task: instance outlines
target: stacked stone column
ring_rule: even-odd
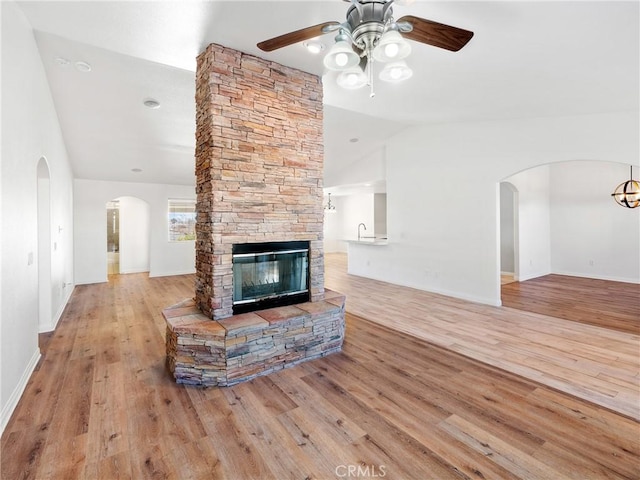
[[[232,244],[300,240],[310,240],[310,280],[311,302],[324,299],[324,283],[322,178],[323,174],[322,101],[322,85],[319,77],[255,57],[235,50],[212,44],[198,58],[196,77],[196,190],[197,194],[196,289],[196,304],[204,314],[216,320],[232,316]]]

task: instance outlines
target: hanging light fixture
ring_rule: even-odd
[[[618,204],[627,208],[636,208],[640,206],[640,182],[633,179],[633,167],[631,164],[630,169],[630,179],[617,186],[615,190],[611,195]]]
[[[309,40],[331,32],[338,32],[333,46],[325,57],[323,63],[327,69],[344,73],[338,76],[339,85],[348,89],[360,88],[365,85],[370,85],[370,97],[374,96],[373,78],[374,62],[385,63],[396,63],[409,56],[411,52],[409,40],[456,52],[465,46],[474,35],[471,31],[411,15],[406,15],[396,20],[393,15],[393,4],[406,6],[412,4],[414,0],[344,0],[350,3],[344,22],[330,21],[289,32],[258,43],[257,47],[266,52],[270,52],[305,40],[307,47],[318,53],[319,48]],[[410,78],[413,74],[407,65],[403,64],[401,68],[397,66],[383,70],[382,79],[397,82]],[[359,67],[361,71],[360,76],[349,70]],[[366,77],[366,83],[361,80]]]
[[[328,193],[328,202],[324,207],[325,212],[330,213],[334,213],[336,212],[336,208],[335,205],[332,204],[331,199],[331,193]]]
[[[392,1],[382,2],[363,2],[353,1],[347,15],[347,22],[341,25],[333,46],[324,59],[324,64],[327,69],[341,72],[337,79],[338,86],[348,89],[355,89],[368,85],[370,89],[370,97],[374,96],[373,76],[374,61],[382,63],[394,62],[395,69],[384,69],[379,77],[385,81],[398,82],[410,78],[413,72],[403,61],[400,67],[396,64],[411,53],[411,45],[401,36],[400,31],[412,31],[412,25],[406,22],[397,23],[393,18]]]

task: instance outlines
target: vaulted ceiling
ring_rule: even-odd
[[[325,112],[325,171],[334,172],[381,149],[388,138],[409,126],[429,122],[467,122],[585,114],[638,109],[640,72],[639,2],[614,2],[426,1],[394,6],[396,17],[410,14],[473,31],[475,35],[467,46],[456,53],[412,42],[412,54],[407,60],[415,74],[402,84],[375,83],[376,97],[370,98],[367,89],[346,91],[335,85],[335,73],[323,71],[322,57],[310,53],[299,43],[268,53],[258,50],[256,43],[280,34],[330,20],[343,21],[349,4],[338,0],[312,1],[233,1],[117,2],[18,2],[33,26],[76,178],[193,185],[193,159],[195,126],[194,87],[195,57],[210,43],[216,43],[323,76]],[[160,102],[159,109],[147,109],[142,102],[150,97]],[[91,72],[79,71],[74,64],[79,61],[89,63]],[[328,50],[333,41],[333,33],[320,37]]]

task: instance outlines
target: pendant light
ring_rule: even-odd
[[[618,204],[624,207],[633,209],[640,206],[640,182],[636,180],[633,180],[633,166],[630,166],[630,179],[617,186],[615,190],[611,195]]]
[[[336,206],[332,204],[331,199],[331,193],[328,193],[328,202],[324,207],[325,212],[330,213],[335,213],[336,211]]]

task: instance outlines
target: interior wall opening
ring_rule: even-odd
[[[510,260],[508,242],[514,237],[514,277],[519,283],[551,275],[640,284],[640,217],[637,209],[621,208],[610,195],[620,183],[629,177],[629,166],[621,163],[598,160],[568,160],[537,166],[504,178],[500,184],[500,271],[510,270],[505,261]],[[514,205],[514,236],[504,222],[511,214],[504,211]],[[515,198],[513,203],[509,199],[512,192]]]
[[[150,207],[147,202],[136,197],[123,196],[110,200],[106,205],[107,237],[106,241],[108,268],[108,275],[148,272],[150,264]]]
[[[120,263],[119,259],[120,253],[120,244],[119,225],[120,221],[119,202],[118,200],[113,200],[106,203],[107,214],[106,218],[107,228],[107,271],[108,275],[120,274]]]
[[[38,310],[39,332],[46,332],[52,330],[52,320],[53,315],[52,308],[52,271],[51,216],[50,175],[49,167],[45,158],[41,156],[37,165],[37,227],[38,249]]]
[[[500,272],[502,285],[518,280],[518,195],[517,188],[512,184],[508,182],[500,182]]]

